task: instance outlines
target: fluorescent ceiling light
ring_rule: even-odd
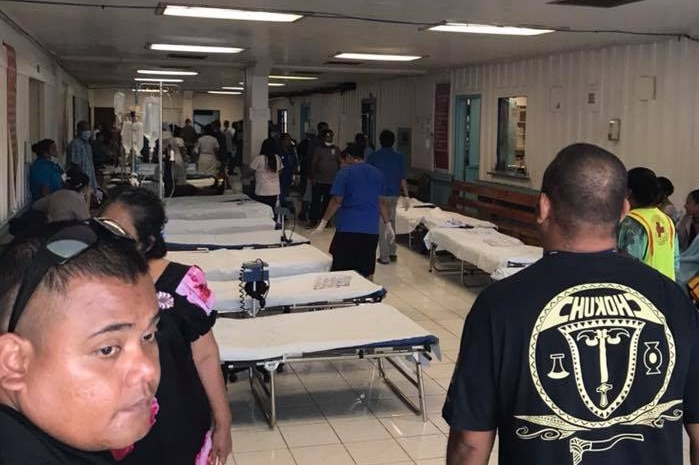
[[[189,45],[167,44],[150,44],[149,47],[152,50],[164,51],[179,52],[202,53],[213,53],[234,54],[242,52],[245,49],[232,47],[210,46]]]
[[[153,82],[176,83],[180,83],[184,81],[182,79],[160,78],[136,78],[133,80],[140,82]]]
[[[519,27],[514,27],[487,25],[479,24],[457,23],[448,22],[428,29],[432,31],[448,32],[471,33],[480,34],[503,35],[528,36],[532,36],[554,32],[553,30],[543,29],[538,29]]]
[[[398,55],[376,54],[352,53],[341,53],[334,56],[338,59],[359,60],[382,61],[394,61],[405,62],[418,60],[422,58],[421,56]]]
[[[160,89],[132,89],[133,92],[144,93],[160,93]],[[165,93],[169,93],[167,89],[163,89],[164,94]]]
[[[208,91],[207,93],[211,94],[230,95],[241,95],[241,92],[231,91]]]
[[[235,86],[233,87],[222,87],[223,90],[238,91],[244,91],[244,87]]]
[[[295,80],[302,81],[317,80],[318,78],[319,77],[311,76],[288,75],[270,75],[269,77],[270,79],[287,80]]]
[[[189,17],[219,19],[250,21],[281,22],[294,22],[302,18],[303,15],[284,13],[221,8],[166,5],[163,11],[164,15],[184,17]]]
[[[284,83],[269,82],[268,85],[270,87],[282,87],[287,85]]]
[[[185,71],[163,70],[138,70],[137,72],[138,74],[151,75],[177,76],[195,76],[199,74],[198,72],[190,71]]]

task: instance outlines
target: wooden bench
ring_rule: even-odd
[[[514,191],[507,188],[492,185],[453,181],[451,185],[451,191],[448,204],[446,209],[487,220],[497,225],[502,233],[515,237],[530,245],[541,245],[536,222],[536,207],[538,200],[538,194]]]

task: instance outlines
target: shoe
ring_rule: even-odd
[[[390,255],[389,258],[391,262],[396,262],[398,257],[397,255]]]
[[[390,264],[390,260],[385,260],[380,258],[376,260],[379,264],[386,265]]]

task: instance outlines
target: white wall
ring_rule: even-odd
[[[41,126],[37,132],[44,138],[55,139],[61,152],[74,133],[70,126],[77,120],[88,118],[88,99],[87,90],[71,76],[62,69],[52,57],[9,24],[0,19],[0,42],[4,42],[14,47],[17,58],[17,139],[20,161],[17,171],[17,179],[20,180],[16,194],[11,196],[9,192],[10,178],[7,123],[7,58],[4,47],[0,47],[0,224],[5,223],[11,216],[25,205],[29,195],[27,187],[27,168],[32,159],[31,146],[35,141],[30,141],[29,78],[35,79],[43,83],[41,118]],[[76,111],[74,116],[72,108],[72,96],[76,96]]]
[[[503,96],[524,95],[528,97],[527,120],[527,150],[526,161],[532,180],[524,184],[536,189],[540,187],[544,169],[562,147],[575,142],[588,142],[600,145],[618,155],[628,167],[646,166],[671,179],[676,187],[675,202],[683,205],[685,194],[699,186],[699,179],[696,162],[699,144],[695,129],[699,126],[699,44],[686,41],[670,40],[652,44],[620,46],[555,55],[508,63],[477,66],[452,71],[452,94],[482,94],[481,179],[504,182],[487,174],[495,166],[497,131],[497,99]],[[640,101],[637,85],[640,76],[656,77],[656,99],[649,101]],[[619,142],[607,141],[609,118],[621,118],[621,137]],[[587,90],[592,86],[598,86],[601,100],[597,111],[586,104]],[[560,111],[552,111],[550,103],[552,87],[560,87],[562,107]]]
[[[220,111],[222,122],[226,120],[235,121],[242,119],[244,102],[242,96],[220,95],[186,92],[177,92],[173,93],[166,93],[164,97],[163,114],[163,120],[183,126],[185,119],[192,118],[192,110],[216,110]],[[92,107],[113,107],[114,94],[119,89],[94,89],[90,91]],[[145,97],[158,94],[137,93],[129,90],[124,92],[126,96],[126,108],[139,104],[142,106]]]

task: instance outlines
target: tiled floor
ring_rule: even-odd
[[[278,426],[270,431],[254,401],[247,381],[243,380],[229,385],[228,389],[233,418],[233,456],[227,464],[251,465],[444,465],[448,428],[440,413],[458,351],[463,321],[480,289],[464,287],[454,275],[430,274],[426,257],[400,247],[398,262],[388,266],[378,265],[375,280],[388,290],[387,303],[395,307],[440,338],[443,357],[425,370],[425,378],[429,420],[426,424],[413,413],[385,386],[373,364],[366,360],[347,362],[290,365],[278,378]],[[325,251],[328,247],[333,231],[328,231],[313,239],[313,244]],[[498,451],[496,446],[489,464],[496,464]]]

